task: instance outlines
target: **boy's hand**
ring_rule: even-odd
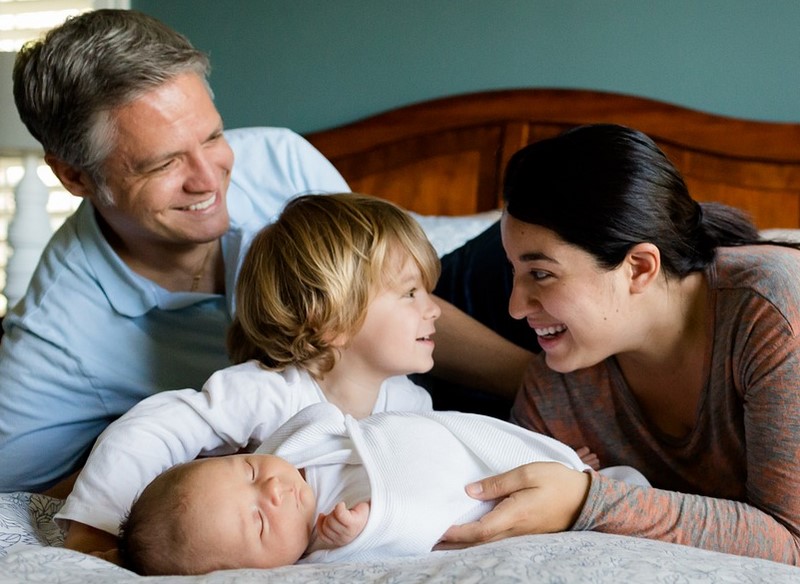
[[[317,535],[324,548],[334,548],[343,546],[353,541],[363,530],[368,520],[370,505],[366,500],[356,504],[352,509],[348,509],[343,501],[337,504],[330,514],[320,514],[317,519]]]
[[[594,470],[600,470],[600,464],[598,456],[593,452],[592,453],[588,447],[584,446],[585,447],[578,448],[576,451],[582,462],[590,467]]]
[[[107,559],[103,554],[110,551],[116,551],[118,547],[118,538],[114,535],[104,531],[76,521],[71,521],[64,542],[64,548],[75,550]]]

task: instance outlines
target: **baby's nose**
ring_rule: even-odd
[[[265,484],[265,494],[269,501],[273,505],[278,505],[281,503],[284,489],[279,478],[275,477],[271,477]]]

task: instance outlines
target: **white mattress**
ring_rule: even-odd
[[[366,564],[312,565],[293,566],[272,570],[233,570],[192,577],[142,577],[97,558],[62,548],[62,535],[51,517],[63,502],[45,496],[19,492],[0,495],[0,583],[40,582],[69,584],[122,583],[149,580],[175,584],[230,583],[308,584],[323,582],[400,584],[493,582],[514,583],[546,582],[637,583],[800,583],[800,569],[778,563],[718,553],[656,541],[587,532],[578,532],[522,537],[459,551],[435,552],[411,559],[399,559]]]

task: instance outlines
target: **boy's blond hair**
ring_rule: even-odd
[[[236,295],[236,316],[228,334],[228,347],[232,360],[237,363],[256,358],[270,369],[281,370],[291,365],[302,367],[319,378],[332,369],[336,361],[336,348],[333,343],[337,338],[354,334],[362,324],[371,298],[382,287],[391,283],[393,273],[402,264],[392,264],[410,259],[419,267],[425,287],[431,292],[439,276],[440,266],[437,254],[417,222],[405,211],[390,202],[354,192],[328,195],[306,195],[290,200],[276,222],[266,227],[256,235],[244,260],[238,279]]]

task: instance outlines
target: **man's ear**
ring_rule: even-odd
[[[625,258],[625,262],[629,268],[631,293],[641,293],[660,275],[661,269],[660,251],[657,246],[650,243],[641,243],[632,247]]]
[[[74,195],[80,197],[90,197],[95,191],[94,183],[86,172],[70,165],[51,154],[45,154],[45,161],[62,184],[64,188]]]

